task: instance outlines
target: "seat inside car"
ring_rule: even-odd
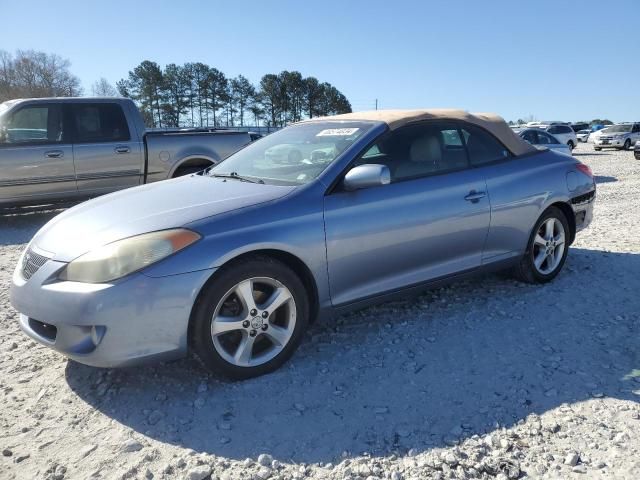
[[[432,132],[417,138],[411,143],[406,160],[400,162],[397,166],[394,173],[394,177],[400,179],[427,175],[438,171],[443,158],[443,146],[440,132]]]

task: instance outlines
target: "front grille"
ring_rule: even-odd
[[[601,135],[600,140],[605,140],[609,141],[613,139],[613,137],[606,136],[602,136]]]
[[[49,258],[36,253],[29,247],[23,258],[22,267],[22,274],[25,280],[30,279],[49,259]]]

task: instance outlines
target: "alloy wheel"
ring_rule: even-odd
[[[253,277],[239,282],[224,295],[216,307],[211,322],[211,334],[214,347],[222,358],[233,365],[241,367],[250,367],[262,365],[277,356],[288,344],[293,334],[296,322],[296,307],[294,298],[289,289],[276,279],[265,277]]]
[[[548,275],[555,271],[562,260],[565,248],[565,232],[564,227],[561,221],[555,217],[551,217],[544,221],[540,226],[534,238],[532,252],[534,266],[539,273],[544,275]]]

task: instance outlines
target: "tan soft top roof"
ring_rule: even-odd
[[[450,109],[423,109],[419,110],[381,110],[357,112],[326,117],[315,118],[307,121],[333,120],[340,121],[378,121],[386,123],[392,131],[409,123],[425,120],[438,119],[451,119],[465,121],[479,126],[487,130],[495,136],[516,156],[538,151],[535,147],[522,139],[511,130],[502,117],[489,113],[477,113],[473,114],[462,110]]]

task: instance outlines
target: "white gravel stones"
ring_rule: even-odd
[[[122,452],[135,452],[140,451],[143,447],[142,443],[136,440],[132,439],[128,439],[122,444],[121,449]]]
[[[564,460],[564,464],[566,465],[573,466],[577,465],[578,462],[580,457],[578,453],[574,452],[569,452],[571,453],[568,453]]]
[[[522,285],[502,275],[491,275],[427,292],[419,298],[389,303],[314,324],[294,359],[275,374],[244,382],[219,382],[190,360],[124,370],[98,370],[68,362],[58,354],[31,341],[19,331],[16,314],[10,306],[8,289],[13,269],[25,244],[53,213],[0,216],[0,451],[0,478],[57,480],[91,478],[237,480],[241,479],[386,480],[640,478],[640,374],[637,359],[640,334],[640,207],[640,162],[633,160],[631,152],[593,152],[591,145],[579,145],[575,156],[592,167],[599,180],[595,222],[573,244],[564,272],[552,283],[542,286]]]
[[[211,473],[211,467],[207,466],[197,466],[190,469],[189,470],[186,475],[186,480],[203,480],[207,478]]]
[[[271,465],[273,461],[274,460],[272,456],[268,454],[260,454],[257,460],[260,465],[267,467],[271,467]]]

